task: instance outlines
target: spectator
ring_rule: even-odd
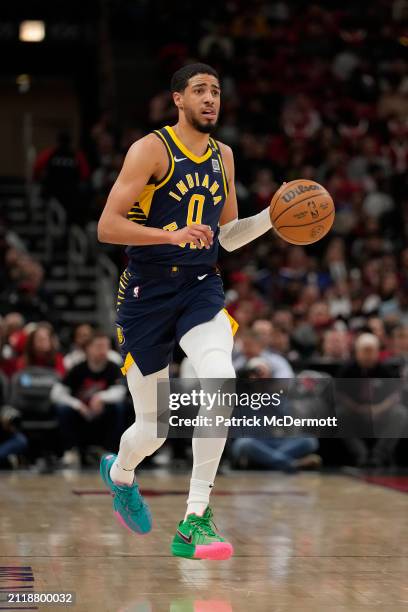
[[[329,305],[324,301],[321,300],[311,303],[308,309],[306,320],[298,324],[292,336],[294,342],[302,357],[309,358],[314,354],[321,342],[325,331],[330,328],[333,322],[330,314]]]
[[[260,316],[265,311],[265,303],[254,286],[253,280],[249,273],[239,271],[233,273],[231,276],[232,287],[226,294],[226,298],[228,305],[228,309],[231,315],[235,317],[235,312],[239,309],[243,307],[243,303],[247,304],[252,313],[252,317]]]
[[[282,122],[284,131],[290,138],[305,139],[313,138],[321,126],[321,122],[319,114],[311,99],[304,95],[299,95],[295,98],[287,102],[283,111]]]
[[[395,366],[402,379],[408,380],[408,325],[396,325],[391,332],[391,337],[390,354],[389,359],[385,361],[385,365]]]
[[[309,323],[315,331],[319,333],[323,330],[329,327],[333,322],[331,317],[327,303],[322,301],[318,301],[318,302],[311,304],[308,315],[308,319]]]
[[[63,361],[63,356],[58,350],[58,339],[52,327],[49,323],[43,322],[34,327],[28,336],[25,346],[23,355],[17,361],[17,371],[29,367],[35,366],[52,368],[58,375],[63,376],[65,372]]]
[[[20,312],[11,312],[4,317],[5,333],[7,340],[16,332],[22,331],[25,323],[24,317],[22,316]]]
[[[331,278],[335,281],[341,281],[345,280],[347,276],[346,253],[346,247],[345,242],[342,238],[338,237],[331,240],[327,248],[325,257],[327,266],[329,270]]]
[[[380,359],[383,360],[387,359],[391,355],[387,347],[388,339],[386,330],[384,322],[382,318],[375,316],[370,316],[367,320],[367,330],[377,337],[379,342],[380,350]]]
[[[0,411],[0,469],[14,467],[17,465],[17,457],[26,453],[28,446],[28,442],[26,436],[19,431],[19,423],[20,415],[18,411],[9,406],[4,406]]]
[[[291,341],[290,336],[288,332],[278,326],[273,325],[273,329],[272,334],[270,345],[271,350],[277,353],[282,355],[291,362],[297,360],[298,354],[291,347]]]
[[[77,222],[83,220],[84,209],[81,199],[81,186],[90,177],[90,169],[84,153],[80,151],[76,151],[72,145],[70,133],[62,132],[57,135],[56,145],[41,152],[36,159],[33,172],[34,180],[42,182],[43,193],[46,198],[55,197],[64,207],[70,221]]]
[[[86,323],[81,323],[76,325],[73,331],[72,344],[68,353],[64,357],[64,366],[67,371],[85,359],[85,348],[92,336],[94,331],[91,325]]]
[[[355,359],[344,366],[339,370],[338,377],[342,379],[340,384],[337,402],[342,408],[341,413],[345,419],[345,423],[350,427],[350,438],[345,439],[345,445],[353,458],[356,465],[360,467],[365,466],[380,467],[391,463],[398,438],[404,432],[407,422],[407,411],[400,403],[400,393],[395,383],[385,380],[393,377],[393,373],[390,368],[380,362],[380,341],[376,336],[370,333],[362,333],[355,342]],[[382,436],[376,440],[371,449],[366,439],[376,432]],[[363,432],[363,437],[354,437],[357,432]],[[360,379],[357,383],[354,379]]]
[[[82,464],[86,465],[86,449],[92,443],[102,446],[108,450],[114,450],[118,444],[121,435],[125,427],[125,409],[123,404],[126,393],[126,389],[123,384],[121,372],[117,364],[109,360],[110,341],[108,336],[102,332],[95,332],[88,341],[85,349],[86,359],[71,368],[61,383],[57,383],[52,390],[51,398],[56,407],[64,450],[69,452],[72,448],[79,452]],[[72,453],[68,453],[65,458],[73,459]]]
[[[264,352],[267,356],[267,359],[270,364],[273,359],[275,362],[275,366],[273,367],[273,371],[281,370],[285,375],[287,377],[293,377],[293,372],[291,366],[288,364],[283,364],[279,359],[279,355],[283,357],[286,362],[290,359],[294,357],[294,353],[291,349],[290,344],[290,337],[286,332],[275,325],[270,320],[262,319],[257,319],[252,326],[252,330],[258,335],[262,342],[264,347]],[[278,366],[279,361],[282,365]]]
[[[302,468],[318,468],[321,464],[321,459],[315,452],[319,446],[318,440],[314,438],[299,437],[291,438],[258,439],[245,437],[236,439],[232,442],[230,451],[232,467],[239,469],[256,469],[263,468],[288,472],[294,472]],[[242,372],[246,377],[259,379],[260,378],[268,379],[273,377],[273,366],[263,357],[253,357],[246,363],[246,369]]]
[[[174,106],[172,97],[168,91],[168,90],[157,93],[151,100],[149,107],[149,120],[153,129],[160,127],[164,124],[170,123],[175,119],[177,114],[175,106]]]
[[[330,329],[325,331],[323,336],[322,359],[323,362],[328,362],[340,365],[344,363],[350,359],[350,338],[349,333],[345,330]]]
[[[283,356],[268,350],[268,338],[252,329],[240,333],[238,339],[237,345],[233,359],[233,363],[236,370],[245,370],[248,366],[249,360],[253,358],[259,358],[267,363],[270,371],[271,378],[293,378],[293,370],[289,363]],[[262,321],[263,328],[268,321]]]
[[[45,290],[43,285],[44,279],[44,270],[40,263],[27,256],[22,256],[19,261],[15,271],[14,286],[11,286],[8,291],[8,304],[16,311],[27,320],[34,322],[44,320],[53,321],[52,300],[52,295]]]
[[[349,285],[347,281],[338,281],[326,291],[326,299],[328,303],[331,318],[334,319],[341,317],[347,320],[350,316],[352,311],[352,305]]]
[[[262,469],[279,470],[290,473],[298,471],[300,469],[313,468],[315,469],[321,466],[321,458],[316,454],[319,444],[317,438],[298,437],[288,438],[257,439],[249,438],[239,438],[234,440],[231,446],[231,466],[236,469]]]
[[[0,369],[6,376],[10,377],[17,370],[17,361],[18,355],[22,353],[26,341],[27,333],[23,330],[24,324],[24,319],[20,313],[11,312],[0,321]]]
[[[234,47],[233,42],[230,36],[226,35],[226,29],[225,24],[221,23],[215,25],[209,33],[200,40],[199,45],[199,51],[200,55],[207,63],[211,64],[220,60],[231,60],[234,53]]]
[[[80,323],[74,328],[73,335],[73,341],[70,352],[64,356],[64,366],[67,372],[74,366],[86,359],[85,347],[86,347],[94,332],[92,326],[86,323]],[[122,359],[119,353],[111,349],[108,351],[108,359],[120,366],[122,365]]]
[[[290,334],[292,333],[294,326],[294,319],[292,311],[288,309],[277,309],[274,313],[272,319],[273,324],[277,327]]]
[[[260,211],[267,207],[271,201],[272,197],[278,188],[279,186],[274,179],[273,174],[270,169],[264,168],[258,171],[251,189],[254,197],[255,207]]]

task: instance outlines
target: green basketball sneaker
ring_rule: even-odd
[[[193,559],[226,560],[233,555],[233,549],[232,545],[214,531],[215,525],[213,521],[213,512],[208,505],[202,517],[195,514],[189,514],[185,520],[180,522],[175,536],[172,542],[171,551],[173,555]]]

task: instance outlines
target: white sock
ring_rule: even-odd
[[[191,478],[190,483],[189,496],[187,502],[187,509],[185,519],[190,514],[194,513],[200,516],[203,514],[209,503],[209,497],[214,483],[197,479]]]
[[[110,476],[114,483],[117,484],[131,486],[133,483],[135,474],[134,472],[134,468],[128,469],[122,467],[118,464],[118,460],[117,458],[111,467],[110,472]]]
[[[188,331],[180,340],[180,345],[188,357],[201,384],[203,391],[213,392],[223,385],[223,381],[236,378],[231,356],[233,343],[230,321],[224,312],[220,311],[212,320],[197,326]],[[193,455],[193,468],[187,507],[186,515],[193,513],[202,515],[208,505],[210,494],[219,464],[226,442],[226,438],[217,437],[218,432],[214,432],[214,437],[207,437],[208,431],[195,427],[192,441]],[[199,413],[208,414],[205,407],[201,407]],[[216,383],[211,379],[218,379]]]

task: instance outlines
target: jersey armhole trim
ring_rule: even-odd
[[[154,130],[152,133],[156,135],[164,144],[168,155],[169,163],[168,169],[163,178],[158,181],[153,182],[150,184],[154,184],[156,190],[162,187],[171,177],[174,171],[174,159],[170,148],[166,140],[159,130]]]
[[[222,174],[223,178],[225,193],[227,197],[229,192],[228,180],[227,182],[225,167],[223,161],[221,150],[218,144],[214,139],[210,137],[210,141],[211,141],[215,149],[215,151],[219,160]]]

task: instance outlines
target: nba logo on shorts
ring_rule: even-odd
[[[221,172],[220,165],[219,166],[219,161],[215,159],[212,159],[212,164],[214,173],[215,172]]]
[[[137,287],[134,287],[133,294],[135,298],[138,298],[139,296],[139,286],[135,286]]]

